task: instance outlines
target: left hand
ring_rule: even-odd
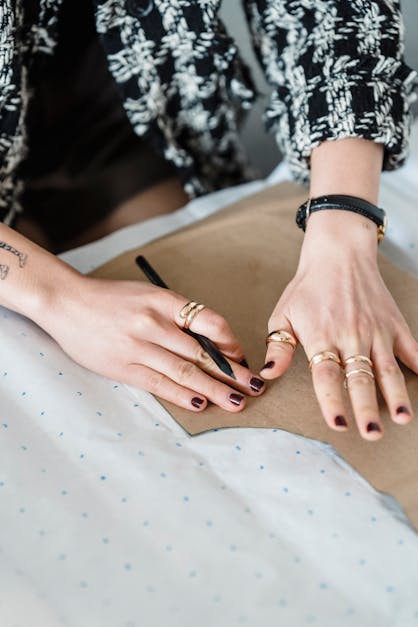
[[[381,276],[377,262],[376,226],[369,220],[348,211],[322,211],[310,216],[296,274],[284,291],[269,320],[268,331],[284,330],[294,335],[303,347],[308,359],[322,351],[333,351],[343,360],[354,355],[364,355],[372,360],[375,379],[361,372],[349,377],[348,391],[355,419],[361,436],[368,440],[376,440],[383,436],[383,426],[379,415],[376,390],[378,384],[386,402],[393,422],[402,425],[412,420],[412,410],[403,375],[397,362],[396,357],[418,375],[418,345]],[[336,362],[325,360],[312,367],[313,383],[316,395],[325,420],[332,429],[345,430],[344,421],[349,424],[342,395],[343,370]],[[272,341],[267,347],[266,366],[260,371],[264,379],[272,379],[280,376],[289,368],[294,351],[290,344]],[[347,371],[360,368],[371,369],[367,364],[357,362],[347,367]]]

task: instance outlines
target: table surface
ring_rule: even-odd
[[[46,334],[27,319],[0,308],[2,326],[0,432],[0,498],[1,524],[0,547],[0,622],[2,627],[196,627],[231,627],[235,625],[299,627],[312,624],[322,627],[406,627],[418,625],[418,538],[392,499],[378,493],[327,445],[279,430],[230,429],[189,437],[150,394],[95,375],[72,362]],[[244,195],[289,177],[284,163],[266,180],[224,191],[194,201],[176,213],[124,229],[100,241],[62,255],[69,263],[86,272],[117,254],[200,219]],[[381,203],[389,213],[389,232],[381,248],[397,264],[417,272],[418,221],[416,217],[418,190],[418,128],[414,128],[413,155],[404,169],[383,176]]]

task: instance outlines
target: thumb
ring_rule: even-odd
[[[260,371],[261,376],[266,379],[273,379],[281,376],[290,366],[296,346],[297,342],[296,336],[289,321],[284,315],[276,314],[270,320],[268,325],[269,333],[265,360],[265,364]]]

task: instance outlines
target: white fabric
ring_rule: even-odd
[[[231,627],[235,625],[299,627],[310,624],[325,627],[406,627],[418,625],[418,538],[392,500],[381,495],[343,462],[329,446],[278,430],[227,429],[190,438],[153,397],[143,391],[105,379],[74,364],[47,335],[27,319],[0,308],[2,330],[0,408],[0,627]],[[176,213],[121,230],[100,241],[62,256],[84,272],[125,250],[182,227],[267,184],[288,178],[286,166],[281,164],[267,180],[220,192],[194,201]],[[396,262],[418,272],[416,249],[418,242],[417,199],[418,131],[415,127],[415,153],[404,169],[384,176],[380,203],[388,210],[390,229],[382,248]]]

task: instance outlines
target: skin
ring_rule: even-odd
[[[196,341],[181,331],[180,309],[191,299],[142,282],[112,281],[85,277],[29,238],[0,224],[0,239],[26,257],[24,267],[18,262],[23,258],[0,247],[0,264],[8,267],[4,281],[0,279],[0,304],[29,317],[51,335],[69,356],[86,368],[113,379],[145,389],[192,411],[204,411],[209,401],[231,412],[241,411],[245,407],[246,397],[262,395],[261,377],[238,363],[244,358],[244,351],[226,321],[210,309],[204,309],[193,321],[191,329],[212,339],[230,360],[237,378],[237,383],[216,371]],[[418,346],[380,276],[376,261],[376,226],[371,221],[349,212],[323,211],[312,215],[309,220],[295,276],[281,295],[268,323],[268,330],[283,329],[293,334],[302,345],[308,358],[323,350],[332,350],[344,358],[359,353],[372,357],[377,379],[395,422],[405,424],[411,420],[412,412],[402,375],[395,358],[399,357],[411,370],[418,373]],[[314,197],[327,193],[345,193],[360,196],[376,204],[383,153],[382,146],[362,139],[350,138],[321,144],[312,153],[312,175],[310,195]],[[375,440],[383,435],[376,399],[375,382],[365,374],[350,377],[348,389],[358,429],[364,439]],[[326,360],[313,368],[314,386],[324,418],[332,429],[346,430],[335,425],[335,416],[348,416],[341,397],[341,371],[338,365]],[[273,367],[260,370],[263,379],[280,377],[291,364],[293,351],[288,344],[270,343],[265,362],[274,362]],[[112,229],[141,219],[141,196],[130,219],[125,209],[120,225],[117,210],[112,218]],[[31,225],[22,221],[20,227],[29,237]],[[366,431],[369,423],[379,424],[381,431]],[[156,205],[160,207],[158,190],[154,190]],[[38,242],[45,244],[40,233]],[[407,411],[396,412],[400,406]]]
[[[22,218],[17,225],[22,234],[0,223],[0,265],[4,267],[0,280],[0,304],[31,319],[52,336],[68,355],[81,365],[93,371],[118,381],[142,388],[191,411],[203,411],[210,401],[230,412],[237,412],[245,406],[247,396],[257,396],[264,391],[264,382],[258,375],[238,363],[244,359],[244,351],[226,321],[208,308],[199,313],[189,328],[212,339],[229,359],[236,377],[236,381],[218,371],[196,340],[182,331],[183,321],[179,315],[182,308],[190,299],[141,281],[107,281],[83,276],[45,248],[53,246],[35,224]],[[155,205],[160,213],[162,203],[168,212],[182,206],[187,199],[175,179],[169,183],[165,182],[143,192],[120,207],[97,228],[97,233],[80,234],[80,241],[72,241],[74,246],[131,223],[150,217],[149,206]],[[39,240],[40,245],[28,238]]]
[[[359,354],[372,358],[376,381],[364,373],[352,375],[348,382],[349,397],[357,427],[362,437],[367,440],[378,440],[383,436],[384,428],[379,414],[376,396],[376,384],[380,387],[393,421],[400,425],[409,423],[413,415],[403,376],[396,357],[414,372],[418,374],[418,345],[381,277],[377,263],[377,227],[373,222],[352,212],[327,210],[314,213],[309,218],[296,274],[281,296],[268,322],[268,330],[283,329],[293,334],[303,347],[309,360],[316,353],[326,350],[334,352],[343,359]],[[377,205],[379,184],[384,146],[359,138],[348,138],[343,140],[323,142],[311,154],[311,198],[327,194],[348,194],[361,197]],[[349,422],[342,398],[343,372],[337,363],[327,360],[312,367],[314,389],[325,420],[332,429],[343,431],[350,427],[339,426],[334,422],[337,415]],[[279,377],[290,367],[294,350],[287,343],[269,343],[265,361],[273,367],[261,369],[261,375],[268,380]],[[356,363],[347,366],[347,371],[362,367],[371,370],[368,366]],[[366,426],[374,425],[371,431]]]

